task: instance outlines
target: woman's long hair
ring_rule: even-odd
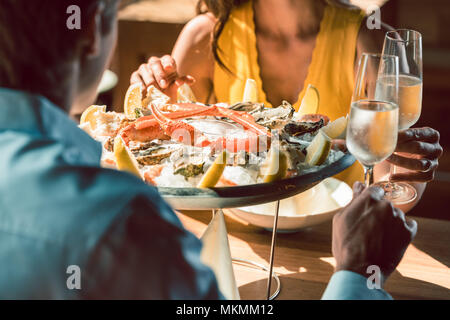
[[[251,0],[199,0],[197,4],[197,13],[202,14],[207,12],[211,12],[215,16],[217,20],[213,33],[212,44],[212,49],[214,57],[217,62],[220,66],[226,70],[230,71],[225,65],[221,59],[219,55],[220,47],[219,49],[218,42],[219,38],[223,31],[227,21],[228,21],[231,11],[235,8]]]

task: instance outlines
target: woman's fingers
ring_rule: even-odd
[[[402,167],[410,170],[428,172],[426,171],[435,170],[438,165],[438,160],[432,160],[421,158],[409,158],[401,156],[397,154],[393,154],[386,160],[394,165]]]
[[[142,64],[138,70],[139,73],[142,79],[145,86],[146,87],[150,86],[155,84],[155,79],[152,71],[148,65],[146,64]]]
[[[387,160],[391,163],[398,166],[413,171],[394,174],[390,178],[391,181],[426,182],[434,180],[434,173],[438,165],[438,158],[443,154],[443,149],[439,143],[440,135],[438,131],[428,127],[423,128],[411,128],[398,133],[398,141],[396,151],[403,154],[394,154]]]
[[[190,86],[194,84],[195,82],[195,78],[191,76],[187,75],[189,76],[184,76],[177,79],[176,82],[177,86],[180,86],[186,83],[187,84]]]
[[[172,56],[166,55],[161,58],[161,63],[165,72],[166,72],[169,74],[175,73],[176,75],[177,69],[176,61],[171,57]]]
[[[442,155],[443,151],[442,147],[437,143],[428,143],[428,142],[413,140],[415,141],[410,141],[401,143],[397,145],[396,152],[403,152],[413,154],[418,154],[426,157],[430,159],[438,158]]]
[[[152,57],[149,59],[147,64],[142,64],[137,71],[133,73],[130,79],[130,83],[143,83],[143,93],[145,97],[147,87],[152,85],[167,94],[170,94],[173,90],[174,83],[178,87],[185,83],[191,86],[196,80],[190,76],[179,77],[177,70],[177,65],[175,60],[170,55],[166,55],[161,58],[156,57]]]
[[[136,71],[132,73],[130,80],[130,84],[139,83],[143,83],[144,85],[144,81],[140,75],[138,71]]]
[[[423,171],[418,171],[403,173],[397,173],[390,176],[389,180],[393,182],[398,182],[402,181],[407,182],[419,182],[421,183],[433,181],[435,172],[433,169],[433,171],[421,172]]]
[[[161,59],[155,57],[151,57],[149,61],[148,65],[152,73],[154,78],[158,84],[160,88],[165,89],[167,88],[169,84],[168,79],[168,75],[164,69],[163,65],[162,64]]]
[[[412,128],[402,131],[399,132],[398,137],[398,144],[401,144],[405,142],[414,141],[421,141],[431,143],[435,143],[439,141],[440,137],[440,135],[438,131],[432,128],[426,127],[422,128]]]
[[[151,72],[146,64],[142,64],[137,71],[132,74],[130,79],[130,83],[132,84],[137,83],[141,83],[146,87],[151,86],[149,85],[155,84],[155,80]]]

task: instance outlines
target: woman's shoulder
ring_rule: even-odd
[[[187,23],[180,34],[174,47],[172,54],[179,65],[187,61],[195,62],[201,64],[208,63],[209,57],[211,54],[211,41],[216,21],[215,17],[211,13],[206,13],[197,16]]]
[[[183,40],[193,45],[203,42],[210,39],[213,31],[216,24],[217,20],[211,13],[205,13],[197,16],[188,22],[182,31],[180,35],[179,40]]]

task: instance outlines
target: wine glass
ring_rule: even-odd
[[[423,74],[422,67],[422,37],[420,33],[414,30],[402,29],[387,32],[385,38],[383,49],[383,54],[394,55],[399,58],[399,74],[398,81],[399,85],[398,92],[399,118],[399,131],[408,129],[417,122],[421,114]],[[417,197],[417,193],[414,187],[407,183],[403,182],[396,182],[382,181],[376,183],[385,190],[385,198],[391,201],[395,204],[405,204],[411,202]],[[389,78],[380,79],[378,95],[382,98],[383,96],[388,95],[391,81]],[[391,164],[391,175],[395,173],[395,166]]]
[[[397,143],[398,129],[398,107],[397,103],[398,87],[398,56],[363,53],[359,62],[359,66],[351,106],[347,129],[346,144],[349,151],[364,166],[365,184],[368,186],[373,183],[373,169],[374,165],[381,162],[390,156],[394,151]],[[376,96],[378,80],[388,77],[393,81],[389,88],[390,94],[382,99]]]

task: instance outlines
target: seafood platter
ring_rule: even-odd
[[[169,103],[170,99],[154,87],[149,87],[144,95],[141,85],[132,85],[127,92],[123,113],[107,111],[106,106],[92,106],[83,113],[79,126],[103,145],[102,166],[129,171],[157,188],[164,199],[176,210],[191,210],[231,208],[256,205],[290,197],[309,189],[323,180],[340,172],[352,165],[355,160],[347,151],[341,150],[336,143],[346,132],[346,117],[330,121],[327,116],[312,112],[306,113],[297,112],[289,103],[285,102],[277,108],[267,108],[261,103],[248,101],[231,105],[220,103],[210,105],[194,102],[193,94],[179,94],[178,103]]]

